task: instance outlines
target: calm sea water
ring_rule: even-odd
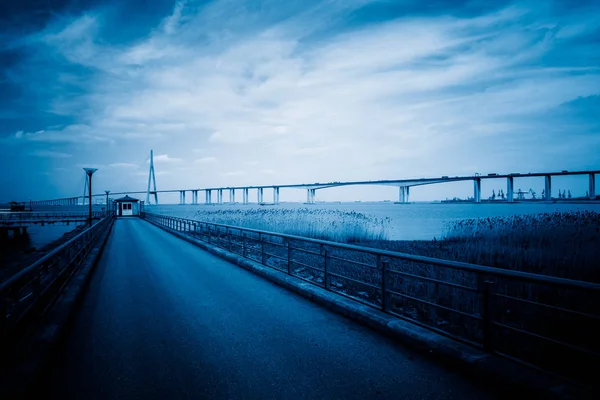
[[[76,223],[57,223],[49,224],[47,223],[42,226],[41,224],[28,224],[27,231],[29,236],[28,247],[35,247],[39,249],[64,235],[64,234],[73,230],[80,224]],[[33,211],[43,213],[62,213],[79,212],[84,213],[88,211],[88,206],[36,206]],[[0,204],[0,213],[9,211],[7,206]],[[101,211],[103,206],[98,205],[94,205],[93,211]]]
[[[393,240],[430,240],[441,237],[446,223],[456,220],[491,217],[547,213],[558,211],[567,211],[586,210],[600,212],[600,203],[569,204],[561,203],[515,203],[511,204],[503,203],[495,204],[483,203],[479,204],[459,203],[414,203],[410,204],[376,203],[361,202],[359,203],[322,203],[311,205],[296,203],[282,203],[276,206],[262,206],[254,204],[246,205],[171,205],[147,206],[146,211],[166,214],[188,218],[192,218],[197,210],[210,210],[244,208],[261,208],[274,207],[295,209],[300,208],[352,211],[379,218],[391,218],[389,237]]]

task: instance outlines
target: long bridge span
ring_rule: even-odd
[[[236,203],[236,194],[242,192],[242,204],[250,204],[250,191],[256,191],[256,203],[265,203],[264,194],[265,189],[272,190],[273,194],[272,204],[280,204],[280,189],[303,189],[307,192],[306,202],[310,204],[314,203],[316,191],[337,187],[377,185],[382,186],[394,186],[399,188],[398,203],[409,203],[410,187],[465,181],[473,181],[473,203],[481,203],[481,184],[483,180],[500,179],[506,179],[506,202],[514,202],[514,180],[521,178],[539,177],[544,179],[544,200],[549,201],[553,200],[552,183],[552,177],[569,176],[587,176],[589,181],[587,195],[587,199],[595,199],[597,195],[596,186],[596,175],[600,174],[600,170],[583,170],[575,171],[520,173],[455,176],[447,176],[412,179],[382,180],[333,182],[245,186],[152,190],[149,183],[147,191],[112,192],[111,195],[146,194],[146,204],[158,204],[158,193],[179,193],[180,204],[186,204],[187,193],[191,194],[191,204],[200,204],[200,193],[204,192],[204,204],[224,204],[224,192],[229,194],[229,203]],[[76,205],[85,203],[87,196],[32,201],[31,205]],[[93,197],[100,198],[106,197],[106,193],[93,194]],[[212,196],[216,192],[216,199]]]

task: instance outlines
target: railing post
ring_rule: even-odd
[[[325,290],[330,290],[329,288],[330,286],[328,270],[329,266],[329,257],[328,250],[324,249],[323,253],[324,259],[324,282],[323,282]]]
[[[262,233],[259,233],[260,246],[261,250],[261,262],[263,265],[267,265],[265,263],[264,243],[263,237]]]
[[[290,276],[291,274],[291,267],[292,269],[291,260],[291,250],[290,239],[288,238],[286,238],[286,242],[287,258],[287,272]]]
[[[244,258],[247,258],[246,239],[246,233],[244,232],[242,232],[242,254]]]
[[[485,351],[489,352],[493,352],[493,321],[491,305],[492,287],[494,283],[493,279],[488,278],[488,279],[478,274],[478,287],[482,294],[482,308],[483,330],[483,346]]]
[[[389,309],[389,297],[387,292],[388,278],[388,261],[382,261],[380,255],[377,255],[377,261],[379,265],[380,263],[381,269],[382,280],[381,285],[382,294],[381,301],[382,301],[381,306],[382,311],[387,312]]]
[[[229,234],[229,228],[226,228],[227,245],[227,250],[231,252],[231,242]]]

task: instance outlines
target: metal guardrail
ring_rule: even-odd
[[[0,213],[0,224],[29,223],[55,222],[66,221],[87,221],[89,214],[88,212],[55,212],[57,213],[49,212],[44,213],[38,212],[8,212],[6,213]],[[107,212],[101,211],[103,212],[92,212],[92,218],[100,218],[105,216]]]
[[[596,382],[596,373],[587,365],[597,365],[600,360],[600,284],[439,259],[252,229],[146,213],[145,218],[159,225],[172,229],[253,260],[385,312],[493,353],[584,383]]]
[[[111,229],[115,218],[110,214],[29,266],[23,269],[0,284],[0,349],[10,344],[15,336],[25,326],[27,321],[37,316],[51,304],[59,292],[86,257],[99,239]]]

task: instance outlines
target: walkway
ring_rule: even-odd
[[[118,219],[64,345],[43,387],[51,398],[62,399],[426,399],[492,398],[487,390],[365,328],[214,256],[139,219]]]

